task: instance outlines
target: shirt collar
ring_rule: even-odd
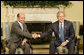
[[[17,20],[17,21],[21,27],[22,25],[23,27],[23,24]]]
[[[21,24],[22,24],[22,23],[17,20],[18,23]]]
[[[62,23],[58,22],[60,23],[58,24],[64,24],[64,20]]]

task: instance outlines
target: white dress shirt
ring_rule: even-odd
[[[64,30],[64,22],[60,23],[59,21],[59,29],[60,29],[62,23],[63,32]],[[65,41],[70,42],[68,40]],[[60,38],[60,33],[59,36]],[[59,31],[60,31],[61,30],[59,30]]]
[[[62,24],[63,32],[64,30],[64,22],[60,23],[59,21],[59,30],[61,28],[61,24]],[[59,32],[59,37],[61,37],[60,34]],[[60,33],[60,30],[59,31]]]
[[[17,21],[19,24],[23,32],[23,24],[21,22]]]
[[[23,32],[23,24],[21,22],[17,21],[19,24]],[[34,36],[32,33],[32,38]]]

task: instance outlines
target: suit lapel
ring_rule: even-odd
[[[65,38],[66,29],[67,25],[65,19],[64,21],[64,36]]]
[[[59,37],[59,21],[57,21],[57,31]]]
[[[16,21],[21,30],[22,30],[20,24]]]
[[[25,31],[25,24],[23,24],[23,31]]]

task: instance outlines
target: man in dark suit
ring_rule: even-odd
[[[33,35],[34,37],[34,34],[30,34],[25,23],[25,17],[24,13],[18,13],[17,16],[17,21],[15,21],[12,25],[10,34],[11,34],[9,43],[8,48],[9,46],[9,53],[11,54],[15,54],[15,52],[16,48],[21,47],[23,50],[24,54],[30,54],[30,49],[29,40],[27,39],[35,38],[31,36]]]
[[[64,21],[65,16],[64,12],[60,11],[57,13],[57,15],[58,21],[54,22],[49,29],[49,30],[39,35],[40,34],[36,35],[36,38],[40,37],[41,38],[42,38],[47,35],[52,34],[53,31],[54,33],[56,38],[52,41],[51,40],[49,52],[50,54],[54,54],[55,53],[55,49],[59,46],[67,46],[68,50],[69,50],[69,54],[73,54],[74,53],[75,45],[75,41],[74,43],[75,39],[75,33],[72,22],[65,20]]]

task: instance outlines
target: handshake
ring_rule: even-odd
[[[33,36],[34,39],[38,38],[40,36],[38,34],[34,33]]]

